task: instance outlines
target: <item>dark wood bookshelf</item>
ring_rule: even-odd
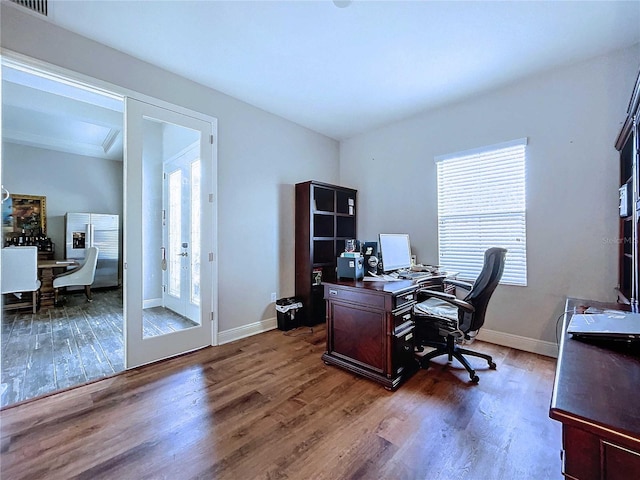
[[[325,307],[322,282],[332,282],[336,280],[336,270],[337,258],[345,249],[345,240],[357,238],[357,223],[356,219],[357,207],[357,190],[315,181],[308,181],[296,184],[295,189],[295,295],[303,304],[302,318],[305,325],[314,325],[325,321]]]
[[[619,153],[620,183],[619,181],[621,202],[622,203],[623,189],[628,197],[629,210],[626,215],[621,214],[619,224],[619,263],[617,293],[618,291],[618,303],[631,304],[637,306],[639,291],[639,276],[638,239],[640,212],[639,190],[640,182],[640,153],[640,134],[639,130],[640,116],[640,71],[628,106],[626,118],[616,140],[615,146]]]

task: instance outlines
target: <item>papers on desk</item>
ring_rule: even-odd
[[[372,276],[366,276],[362,279],[365,281],[385,281],[383,282],[392,281],[400,281],[405,280],[392,275],[384,274],[379,275],[375,274],[368,274]]]
[[[368,273],[364,276],[363,281],[369,281],[386,282],[393,281],[412,280],[418,283],[433,279],[454,278],[459,274],[456,272],[435,272],[421,276],[417,276],[414,278],[400,278],[397,273],[387,274],[378,274]]]

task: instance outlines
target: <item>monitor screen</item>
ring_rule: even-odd
[[[379,240],[382,259],[383,271],[388,272],[400,269],[409,269],[411,266],[411,251],[409,238],[408,234],[381,234],[379,236]]]

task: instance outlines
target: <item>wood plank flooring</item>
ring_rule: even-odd
[[[93,291],[94,302],[89,303],[82,292],[65,295],[66,301],[63,307],[40,309],[35,315],[29,310],[3,312],[2,320],[1,343],[0,408],[5,406],[108,376],[124,370],[124,355],[122,293],[121,289]],[[145,337],[168,333],[193,326],[193,322],[160,307],[145,309],[143,327]]]
[[[547,418],[556,360],[475,341],[474,348],[494,355],[498,370],[487,370],[480,359],[471,359],[480,377],[479,385],[469,384],[466,372],[455,363],[447,369],[445,357],[429,370],[421,370],[395,392],[320,361],[326,344],[323,327],[282,332],[275,330],[217,347],[211,347],[0,411],[0,477],[15,479],[267,479],[488,479],[560,479],[561,425]]]

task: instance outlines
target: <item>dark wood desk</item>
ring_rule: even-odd
[[[78,262],[74,260],[54,260],[50,259],[44,260],[39,259],[37,264],[39,273],[39,278],[41,282],[40,293],[40,307],[49,307],[54,306],[54,293],[53,282],[54,274],[56,269],[65,269],[68,267],[79,266]]]
[[[560,341],[560,348],[550,409],[550,417],[563,423],[563,474],[568,478],[581,480],[622,479],[640,478],[640,345],[634,344],[577,340],[565,331],[573,313],[581,313],[589,306],[604,309],[628,310],[625,305],[574,299],[567,299],[564,319]]]
[[[414,357],[414,331],[413,308],[417,300],[416,290],[423,286],[441,286],[445,275],[440,275],[417,283],[411,280],[384,282],[356,281],[324,282],[324,298],[327,304],[327,350],[322,357],[325,363],[338,366],[378,382],[390,390],[394,390],[405,380],[418,370],[419,366]]]

